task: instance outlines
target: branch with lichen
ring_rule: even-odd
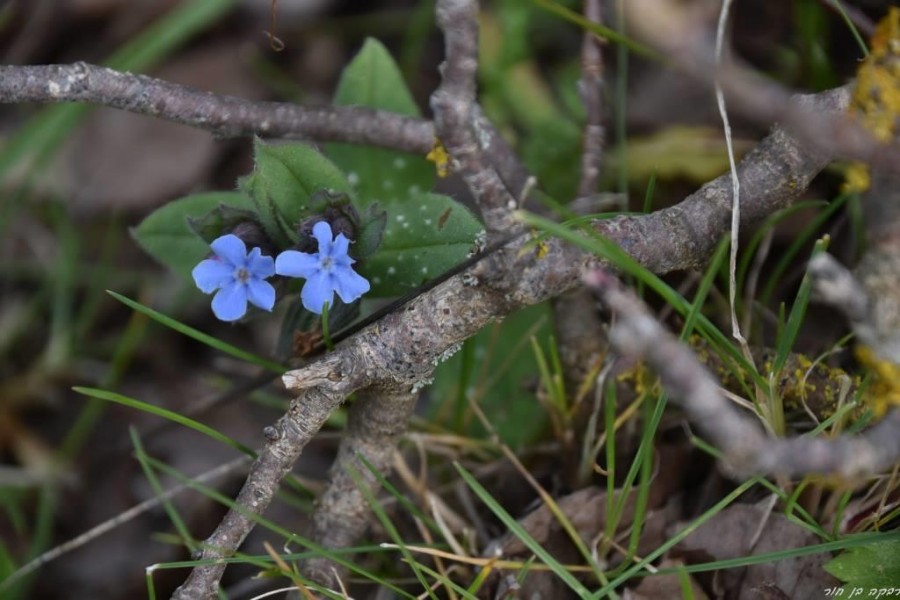
[[[841,474],[847,478],[875,473],[891,466],[900,454],[900,410],[892,410],[877,424],[861,435],[842,435],[828,439],[821,437],[772,438],[765,434],[755,417],[734,407],[722,394],[717,380],[699,361],[692,351],[661,326],[637,297],[624,289],[615,277],[605,269],[596,268],[585,271],[584,280],[616,315],[616,322],[610,333],[610,342],[615,351],[630,358],[642,357],[660,378],[663,387],[684,410],[693,425],[723,453],[723,462],[727,469],[740,474],[752,473],[794,476],[812,474]]]
[[[473,0],[447,0],[437,3],[435,10],[437,22],[445,37],[445,60],[441,67],[441,83],[431,98],[436,134],[452,159],[453,170],[462,177],[475,198],[485,224],[489,241],[494,241],[497,234],[508,235],[518,227],[511,215],[518,206],[517,195],[520,190],[509,190],[486,156],[487,143],[475,111],[476,91],[476,75],[478,63],[478,28],[477,19],[478,3]]]
[[[549,240],[540,256],[513,242],[346,340],[334,352],[303,369],[285,374],[285,384],[298,394],[285,415],[265,431],[267,440],[234,505],[204,545],[201,558],[211,563],[196,567],[175,596],[181,598],[214,597],[225,566],[221,561],[238,548],[266,508],[300,453],[330,415],[354,390],[370,398],[369,408],[401,396],[408,397],[429,379],[435,366],[484,326],[520,308],[561,294],[579,284],[581,269],[595,264],[597,259],[557,240]],[[517,161],[492,161],[491,128],[475,106],[474,73],[477,32],[471,3],[457,0],[440,3],[439,17],[447,35],[448,60],[444,80],[432,102],[437,116],[434,132],[427,122],[364,109],[309,108],[277,103],[255,103],[199,92],[139,75],[125,74],[83,64],[61,66],[0,68],[0,102],[87,101],[156,116],[202,128],[222,136],[259,134],[380,145],[425,154],[436,130],[476,198],[492,232],[500,234],[518,226],[510,220],[520,189],[510,181],[521,180],[522,172],[507,177],[503,165],[520,166]],[[702,266],[729,225],[731,182],[725,177],[712,181],[677,206],[647,216],[624,216],[595,223],[596,230],[621,246],[648,269],[657,273]],[[748,227],[791,203],[833,156],[831,147],[804,145],[779,127],[738,165],[743,189],[742,214]],[[844,89],[798,99],[792,106],[820,113],[843,111],[848,97]],[[393,416],[383,430],[394,432],[401,419]],[[376,428],[358,438],[382,436]]]
[[[489,255],[479,263],[417,297],[374,324],[346,339],[335,351],[307,367],[284,374],[285,387],[298,393],[287,414],[266,432],[270,442],[262,449],[233,508],[205,543],[201,558],[214,562],[233,554],[256,523],[252,516],[262,514],[278,489],[280,478],[288,471],[328,414],[354,391],[379,384],[418,386],[428,380],[435,365],[453,353],[463,341],[488,324],[501,319],[520,308],[552,298],[579,284],[582,270],[597,262],[596,258],[556,239],[549,239],[540,258],[533,252],[518,252],[518,245]],[[708,183],[676,206],[643,216],[628,215],[595,222],[594,229],[619,245],[649,270],[659,274],[702,266],[714,252],[716,241],[729,230],[731,209],[731,176],[725,175]],[[778,127],[737,165],[743,188],[742,212],[745,225],[757,224],[775,211],[790,205],[832,157],[824,152],[811,151]],[[196,567],[175,598],[206,598],[214,596],[225,565],[220,563]],[[810,110],[845,110],[848,100],[848,91],[842,88],[800,99]]]
[[[80,102],[119,109],[201,129],[221,138],[257,136],[272,138],[307,140],[317,142],[340,142],[381,147],[425,155],[434,144],[435,130],[431,121],[363,107],[303,105],[280,102],[252,101],[234,96],[215,94],[140,74],[127,73],[83,62],[70,64],[17,66],[0,64],[0,104]],[[521,162],[495,129],[482,125],[489,158],[506,184],[521,188],[527,176]],[[475,106],[479,124],[486,123],[479,107]]]
[[[851,375],[841,368],[830,366],[823,361],[815,360],[801,353],[789,353],[780,371],[776,373],[772,370],[778,354],[775,349],[750,346],[753,363],[759,366],[759,373],[762,378],[768,380],[773,377],[771,393],[780,399],[786,412],[794,414],[800,423],[795,429],[802,431],[809,420],[818,423],[832,417],[843,403],[853,398],[860,386],[860,377]],[[752,385],[738,365],[731,363],[731,359],[715,351],[705,339],[698,335],[692,335],[685,341],[700,363],[714,375],[725,390],[738,395],[744,394],[748,385]],[[619,380],[627,383],[640,381],[643,362],[617,376]],[[859,403],[851,410],[850,417],[861,417],[867,408],[864,403]],[[805,420],[804,414],[810,418]]]

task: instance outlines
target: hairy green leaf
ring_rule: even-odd
[[[383,204],[388,216],[383,242],[377,253],[360,265],[360,273],[370,280],[372,288],[369,297],[402,295],[444,272],[465,259],[473,244],[476,236],[483,228],[480,222],[462,205],[446,196],[430,193],[424,193],[404,200],[392,200]]]
[[[365,203],[378,199],[382,199],[430,190],[434,182],[434,167],[423,157],[373,147],[341,144],[329,144],[328,149],[329,156],[347,173],[348,180],[355,186],[361,200]],[[363,106],[411,116],[420,116],[419,111],[405,83],[398,67],[385,47],[377,40],[369,38],[356,56],[343,71],[333,103],[340,106]]]
[[[245,194],[237,192],[210,192],[185,197],[166,204],[149,215],[135,228],[131,230],[132,236],[144,250],[158,261],[189,279],[191,270],[210,253],[209,244],[193,231],[189,225],[189,219],[201,220],[223,206],[237,210],[252,210],[253,204]]]
[[[302,219],[310,214],[311,204],[310,199],[320,190],[349,193],[351,189],[343,173],[328,159],[311,147],[303,144],[269,144],[257,138],[254,145],[256,166],[253,173],[240,182],[240,187],[248,193],[255,205],[267,234],[280,246],[288,246],[296,240],[296,226]]]
[[[900,563],[897,559],[900,554],[900,539],[895,538],[889,541],[873,543],[861,546],[852,547],[825,565],[825,570],[847,584],[846,587],[860,589],[895,588],[900,580]]]

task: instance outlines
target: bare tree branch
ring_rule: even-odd
[[[0,66],[0,103],[44,103],[83,102],[129,111],[195,127],[222,138],[244,137],[255,135],[274,138],[299,139],[320,142],[341,142],[375,146],[424,155],[433,147],[435,135],[432,123],[422,119],[361,107],[319,106],[302,106],[290,103],[251,101],[231,96],[214,94],[143,75],[121,72],[79,61],[75,64],[35,66]],[[529,174],[513,150],[485,118],[480,107],[474,105],[475,127],[484,134],[483,140],[488,158],[508,187],[517,193],[523,189]]]
[[[35,102],[39,103],[84,102],[121,109],[199,128],[224,138],[257,135],[271,137],[308,139],[323,142],[343,142],[384,147],[425,155],[432,146],[434,137],[433,125],[425,120],[359,107],[304,106],[288,103],[250,101],[236,97],[209,93],[143,75],[119,72],[108,68],[80,62],[65,65],[27,66],[0,66],[0,103]]]
[[[251,467],[247,480],[235,500],[235,508],[229,511],[213,533],[206,541],[198,559],[215,561],[231,556],[242,543],[255,524],[254,518],[266,510],[285,475],[290,471],[306,444],[320,429],[331,413],[351,392],[354,378],[350,377],[335,382],[328,388],[314,388],[293,402],[289,410],[274,426],[266,428],[265,433],[269,441]],[[173,598],[188,600],[216,597],[220,579],[226,567],[224,561],[211,564],[195,567],[184,584],[175,591]],[[340,376],[352,370],[328,357],[309,367],[305,377],[314,382],[329,376]]]
[[[572,397],[588,376],[592,366],[606,347],[605,335],[591,294],[582,287],[553,298],[552,305],[555,332],[567,391]],[[596,193],[602,165],[602,155],[604,148],[604,131],[603,122],[605,115],[602,99],[603,85],[603,66],[601,50],[601,40],[591,32],[586,30],[582,38],[580,92],[586,115],[586,121],[583,132],[580,180],[577,193],[579,197],[586,197]],[[585,18],[596,23],[601,22],[601,6],[599,0],[584,0],[583,9]]]
[[[299,392],[289,411],[271,431],[273,439],[262,451],[237,499],[237,508],[232,509],[207,542],[202,558],[215,560],[232,554],[254,526],[253,515],[262,514],[276,492],[281,476],[288,472],[303,448],[331,411],[353,391],[374,385],[419,387],[430,377],[434,366],[454,353],[462,342],[490,322],[501,319],[519,308],[554,297],[579,284],[581,271],[596,262],[595,258],[555,239],[548,241],[545,255],[500,251],[406,304],[401,309],[344,341],[334,352],[301,370],[289,372],[283,377],[287,388]],[[657,273],[699,267],[712,254],[717,240],[729,230],[731,181],[727,174],[711,182],[674,207],[644,216],[626,216],[596,222],[595,229],[622,247],[647,268]],[[822,153],[808,151],[779,127],[754,150],[744,157],[738,168],[742,180],[744,224],[749,225],[790,204],[832,157]],[[179,598],[212,597],[225,565],[197,568],[175,596]],[[818,110],[845,110],[849,96],[843,88],[803,99],[808,107]]]
[[[408,385],[373,386],[358,393],[349,414],[349,423],[328,478],[328,486],[318,499],[313,516],[315,542],[326,549],[349,548],[363,536],[370,522],[371,509],[359,485],[367,486],[374,494],[381,486],[366,463],[384,476],[390,473],[396,446],[396,439],[405,432],[418,395]],[[302,566],[304,574],[319,583],[331,588],[337,588],[336,578],[344,574],[344,569],[326,558],[319,557],[306,560]]]
[[[490,140],[486,130],[482,129],[475,110],[476,90],[475,78],[478,64],[478,33],[477,18],[478,4],[473,0],[446,0],[436,5],[437,24],[444,31],[446,55],[442,70],[442,83],[430,98],[435,117],[436,134],[454,161],[455,170],[460,174],[476,198],[491,241],[493,233],[508,234],[516,227],[512,214],[517,207],[516,195],[520,190],[507,190],[502,179],[484,154]]]
[[[636,296],[624,290],[614,276],[602,269],[592,269],[584,274],[585,281],[616,314],[616,323],[610,334],[610,342],[617,351],[628,356],[642,356],[658,375],[666,391],[683,407],[691,421],[711,442],[723,451],[726,467],[741,473],[782,474],[792,476],[815,473],[826,474],[840,473],[849,478],[880,471],[892,465],[900,454],[900,410],[893,410],[877,425],[862,435],[843,435],[832,439],[803,437],[775,439],[764,434],[756,419],[737,409],[723,397],[717,381],[700,363],[689,347],[682,344],[659,324]]]

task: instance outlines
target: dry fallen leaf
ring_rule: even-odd
[[[781,514],[773,513],[768,515],[762,505],[739,504],[730,506],[713,517],[691,534],[674,549],[672,554],[682,558],[689,564],[730,559],[805,547],[821,541],[814,534],[792,522]],[[721,597],[738,599],[777,598],[821,598],[825,589],[840,585],[836,579],[823,570],[823,566],[831,557],[825,552],[732,569],[717,571],[715,577],[721,588]]]

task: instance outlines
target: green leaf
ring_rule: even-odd
[[[209,244],[190,229],[188,219],[202,219],[221,206],[242,210],[252,209],[252,203],[246,195],[236,192],[212,192],[188,196],[169,203],[156,210],[142,221],[131,233],[136,242],[156,260],[189,279],[191,270],[210,253]]]
[[[327,147],[329,155],[347,174],[348,178],[354,185],[362,202],[399,196],[403,197],[410,193],[429,191],[434,185],[434,167],[421,156],[371,147],[341,144],[331,144]],[[418,108],[403,79],[401,72],[388,51],[379,41],[369,38],[356,56],[343,71],[334,99],[334,104],[340,106],[364,106],[410,116],[421,116]]]
[[[892,540],[853,547],[841,554],[825,565],[825,570],[847,584],[851,588],[895,588],[900,580],[900,563],[897,559],[900,554],[900,538]]]
[[[458,352],[437,367],[431,389],[432,397],[440,400],[430,404],[428,410],[428,420],[463,436],[485,437],[485,430],[472,411],[470,394],[475,394],[481,408],[502,442],[513,448],[522,448],[534,443],[546,434],[548,418],[545,407],[536,397],[535,388],[522,389],[522,381],[530,379],[538,369],[529,341],[532,336],[542,339],[547,339],[550,320],[548,305],[544,303],[516,312],[498,323],[491,324],[466,341]],[[508,402],[511,397],[520,398],[519,402]]]
[[[524,141],[522,152],[526,166],[537,175],[542,185],[551,196],[558,198],[568,198],[574,196],[581,148],[581,129],[566,116],[542,122],[534,127],[527,135]]]
[[[341,171],[324,156],[311,147],[303,144],[272,144],[256,139],[254,145],[256,166],[253,173],[240,182],[240,187],[250,195],[260,216],[260,220],[269,236],[279,245],[288,246],[296,240],[296,225],[311,212],[310,200],[317,191],[323,191],[351,193],[350,186]]]
[[[359,272],[369,280],[372,287],[368,297],[402,295],[446,271],[465,259],[471,248],[477,234],[484,228],[467,208],[446,196],[432,193],[425,193],[403,200],[393,200],[383,203],[388,215],[383,242],[377,253],[360,265]]]
[[[380,204],[375,203],[369,205],[362,217],[362,221],[359,233],[354,243],[352,250],[353,255],[360,258],[365,258],[376,252],[382,243],[387,223],[387,213],[382,209]]]
[[[187,219],[189,229],[206,242],[211,243],[225,232],[232,231],[241,224],[248,223],[255,223],[259,220],[256,211],[238,208],[224,204],[220,204],[205,215],[199,218],[189,217]]]

